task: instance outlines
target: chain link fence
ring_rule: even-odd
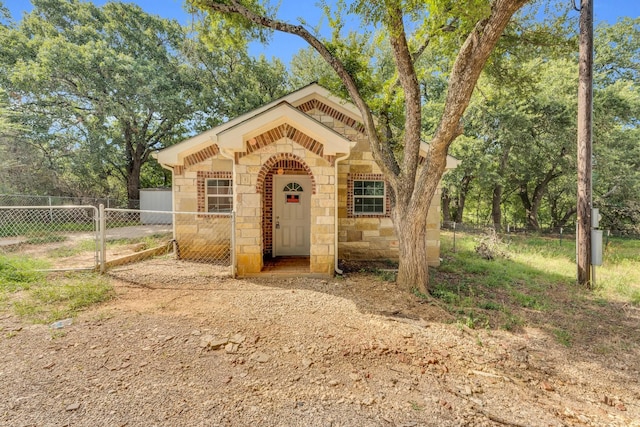
[[[206,263],[222,266],[233,266],[232,257],[234,219],[232,213],[222,214],[195,212],[175,212],[121,209],[105,209],[100,218],[104,218],[104,237],[102,270],[120,264],[133,262],[159,255],[171,256],[177,259]]]
[[[542,226],[537,229],[525,226],[508,224],[498,225],[480,223],[466,222],[443,221],[441,224],[441,229],[445,230],[465,232],[472,234],[482,234],[492,230],[504,235],[512,234],[529,235],[544,235],[552,237],[563,238],[575,237],[576,230],[574,224],[562,227]],[[618,237],[634,239],[640,239],[640,235],[632,229],[618,229],[601,226],[600,227],[603,231],[604,235],[608,237]]]
[[[80,270],[95,269],[98,261],[99,238],[98,229],[98,208],[91,206],[0,206],[0,255],[12,257],[20,257],[24,261],[30,260],[36,268],[46,270]]]
[[[0,206],[78,206],[89,205],[97,208],[101,204],[108,208],[114,208],[129,207],[128,202],[113,198],[101,197],[75,197],[53,196],[22,195],[8,194],[0,194]],[[130,202],[134,206],[139,207],[139,200],[134,200]]]
[[[153,257],[161,257],[205,263],[221,266],[233,266],[233,254],[234,218],[232,213],[225,214],[155,211],[85,206],[0,206],[0,257],[18,258],[23,262],[28,262],[31,268],[42,270],[99,270],[103,272],[115,266],[134,263]]]
[[[575,234],[575,226],[553,227],[541,227],[537,229],[529,227],[513,224],[500,224],[463,222],[443,221],[441,224],[441,228],[445,230],[457,230],[462,232],[475,233],[482,233],[489,230],[493,230],[499,233],[507,234],[511,233],[526,234]]]

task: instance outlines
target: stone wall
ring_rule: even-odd
[[[285,173],[298,174],[305,173],[312,177],[313,186],[311,198],[310,216],[310,273],[331,275],[334,269],[335,215],[334,168],[329,160],[305,149],[286,137],[249,154],[238,156],[235,167],[234,186],[234,197],[236,205],[236,233],[235,237],[237,272],[240,276],[261,272],[263,264],[263,256],[271,243],[271,236],[267,231],[272,227],[271,216],[263,214],[263,206],[269,207],[271,203],[271,194],[265,194],[271,191],[270,178],[281,165],[304,165],[284,169]],[[219,174],[234,168],[231,161],[217,156],[186,167],[181,175],[174,176],[174,197],[176,210],[192,212],[202,211],[204,198],[202,180],[211,177],[227,177]],[[177,230],[178,240],[181,235],[197,236],[191,246],[195,247],[197,242],[207,238],[208,232],[205,220],[200,225]]]
[[[386,201],[386,212],[382,215],[354,215],[352,208],[352,189],[350,183],[355,179],[382,179],[381,171],[374,160],[368,141],[364,135],[316,109],[306,112],[316,119],[352,140],[357,141],[349,157],[338,164],[338,203],[339,207],[338,218],[338,255],[340,259],[355,259],[359,260],[376,259],[398,260],[398,242],[390,215],[388,199]],[[440,192],[438,191],[434,196],[427,218],[427,261],[432,267],[440,264]]]
[[[328,160],[307,150],[288,138],[283,138],[259,150],[240,158],[236,167],[236,174],[241,184],[236,185],[236,216],[237,220],[236,247],[238,270],[239,275],[256,273],[261,270],[264,251],[262,209],[263,198],[271,198],[269,194],[263,195],[260,191],[268,191],[270,187],[266,181],[280,162],[295,162],[308,168],[312,181],[310,231],[311,235],[310,248],[310,273],[332,274],[334,267],[334,212],[335,208],[334,187],[334,168]],[[271,227],[266,222],[263,227]],[[295,173],[300,173],[299,167]]]
[[[213,253],[223,259],[227,259],[230,250],[231,224],[229,217],[218,218],[206,215],[183,215],[177,214],[175,218],[176,237],[180,258],[194,260],[211,259]],[[207,178],[232,178],[232,161],[227,159],[211,158],[182,169],[182,174],[174,175],[173,180],[174,195],[173,193],[174,210],[178,212],[204,212],[205,182]]]

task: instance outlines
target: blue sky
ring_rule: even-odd
[[[596,22],[605,21],[612,24],[623,17],[636,18],[640,16],[640,0],[594,0],[594,13]],[[316,4],[316,0],[282,0],[277,17],[292,22],[297,22],[297,18],[304,17],[307,23],[314,26],[320,23],[323,28],[327,28],[327,24]],[[307,45],[295,36],[275,33],[268,46],[257,44],[251,45],[251,53],[256,54],[264,53],[267,57],[276,56],[281,58],[287,65],[294,53]],[[176,19],[184,24],[188,24],[191,18],[184,10],[183,6],[184,0],[132,0],[141,6],[146,12],[159,15],[163,17]],[[30,0],[0,0],[10,11],[15,21],[19,20],[23,12],[31,10]],[[93,0],[97,4],[104,4],[107,0]],[[580,0],[575,0],[577,4]]]

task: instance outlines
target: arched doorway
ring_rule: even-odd
[[[260,172],[257,185],[257,190],[262,192],[262,217],[263,255],[265,260],[280,256],[309,256],[310,236],[311,198],[316,190],[315,180],[311,171],[302,158],[289,153],[281,153],[270,158],[263,166]]]

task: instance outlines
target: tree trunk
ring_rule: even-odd
[[[419,292],[426,295],[428,291],[428,273],[426,237],[426,215],[414,214],[408,213],[400,218],[401,214],[397,208],[394,218],[395,229],[398,237],[399,251],[399,267],[397,279],[397,283],[402,290],[409,292]]]
[[[550,170],[546,174],[543,180],[537,183],[533,191],[533,196],[530,200],[528,192],[528,183],[524,182],[520,183],[520,189],[519,194],[526,212],[528,226],[537,231],[539,230],[540,226],[537,218],[539,209],[541,205],[543,197],[547,189],[550,182],[560,176],[561,176],[561,173],[555,171],[557,166],[555,163]]]
[[[449,192],[448,188],[443,188],[442,191],[441,199],[442,213],[443,223],[447,223],[451,222],[451,212],[450,205],[452,201]]]
[[[498,184],[494,188],[492,198],[492,212],[491,214],[493,222],[494,228],[497,231],[501,231],[502,223],[501,206],[501,202],[503,189],[502,185]]]
[[[141,162],[134,160],[128,169],[127,184],[127,191],[128,203],[127,205],[129,209],[139,209],[140,188],[140,182]]]
[[[558,228],[563,227],[565,227],[570,218],[577,212],[577,206],[573,206],[568,209],[567,210],[561,218],[558,218],[554,219],[554,227]]]
[[[547,187],[547,180],[537,186],[534,190],[533,198],[530,211],[530,219],[529,223],[531,227],[536,227],[534,228],[537,232],[540,228],[538,217],[539,209],[541,205],[543,197]]]
[[[127,155],[126,178],[128,205],[128,209],[139,209],[140,179],[142,166],[148,155],[146,148],[146,144],[142,143],[135,144],[129,127],[125,127],[125,136],[127,140]]]
[[[455,214],[454,221],[457,223],[462,223],[465,204],[466,202],[466,197],[470,188],[473,176],[469,175],[465,175],[462,179],[458,194],[457,207]]]
[[[492,218],[495,230],[500,232],[502,225],[502,219],[501,206],[503,191],[503,186],[499,181],[494,188],[492,198]],[[507,144],[503,149],[499,165],[499,172],[501,177],[504,176],[505,171],[508,162],[511,146]]]
[[[397,282],[400,288],[409,292],[417,291],[425,295],[428,293],[429,273],[428,269],[426,236],[427,230],[427,217],[431,202],[438,187],[440,174],[432,174],[423,182],[425,197],[430,202],[424,202],[414,199],[407,205],[399,204],[392,205],[392,216],[395,230],[398,237],[399,255],[399,267]],[[443,162],[434,165],[444,172],[446,157]]]
[[[526,212],[527,218],[526,217],[527,223],[527,227],[529,230],[538,231],[540,230],[540,226],[537,217],[537,210],[532,209]]]
[[[523,182],[524,183],[520,183],[519,196],[522,202],[523,206],[525,210],[525,221],[528,228],[534,230],[539,230],[539,224],[537,218],[537,212],[529,197],[527,183]]]

